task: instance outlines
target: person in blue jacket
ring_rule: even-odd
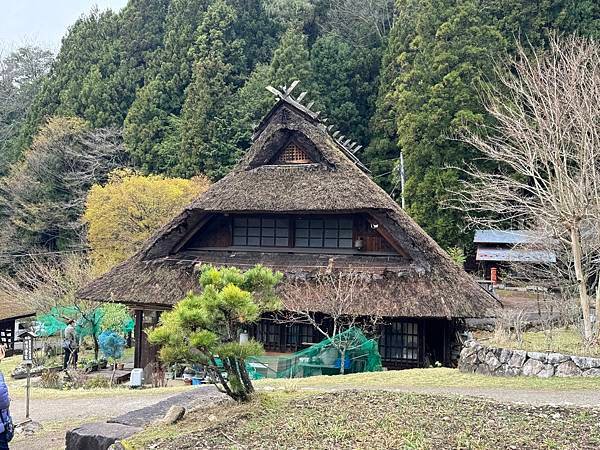
[[[7,386],[4,379],[2,373],[0,373],[0,450],[9,450],[7,434],[4,423],[8,422],[9,414],[10,400]],[[2,345],[0,345],[0,361],[4,360],[5,352],[5,347]]]

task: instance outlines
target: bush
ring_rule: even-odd
[[[62,389],[63,385],[62,384],[62,380],[59,372],[46,370],[42,372],[39,383],[40,388],[53,389]]]
[[[88,379],[83,385],[84,389],[94,389],[109,388],[110,386],[110,381],[108,378],[98,375],[96,376]]]

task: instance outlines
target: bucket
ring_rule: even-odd
[[[192,386],[197,386],[202,385],[203,380],[202,379],[197,377],[193,377],[192,380]]]

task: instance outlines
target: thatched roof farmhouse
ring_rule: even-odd
[[[371,179],[353,153],[348,141],[334,138],[318,115],[292,98],[289,92],[285,92],[256,129],[251,148],[230,174],[216,183],[148,241],[140,252],[91,283],[79,293],[81,297],[99,301],[119,301],[138,310],[138,341],[144,341],[142,327],[156,322],[158,314],[152,312],[168,309],[190,291],[198,288],[195,269],[200,263],[246,268],[259,263],[284,272],[287,282],[310,278],[311,274],[325,270],[353,270],[365,274],[373,285],[373,298],[365,298],[365,315],[377,313],[390,319],[381,334],[383,364],[393,367],[424,365],[427,357],[447,362],[457,319],[494,316],[495,299],[454,263],[442,249]],[[258,325],[256,333],[268,349],[278,351],[291,349],[289,342],[298,342],[284,327],[274,323]],[[141,344],[135,362],[142,365],[146,362]],[[285,296],[286,307],[292,307],[293,296]]]

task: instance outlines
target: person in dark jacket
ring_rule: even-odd
[[[9,397],[8,388],[6,384],[2,373],[0,373],[0,450],[9,450],[7,434],[5,430],[4,424],[9,416],[10,399]],[[4,360],[5,352],[5,347],[0,344],[0,361]]]

